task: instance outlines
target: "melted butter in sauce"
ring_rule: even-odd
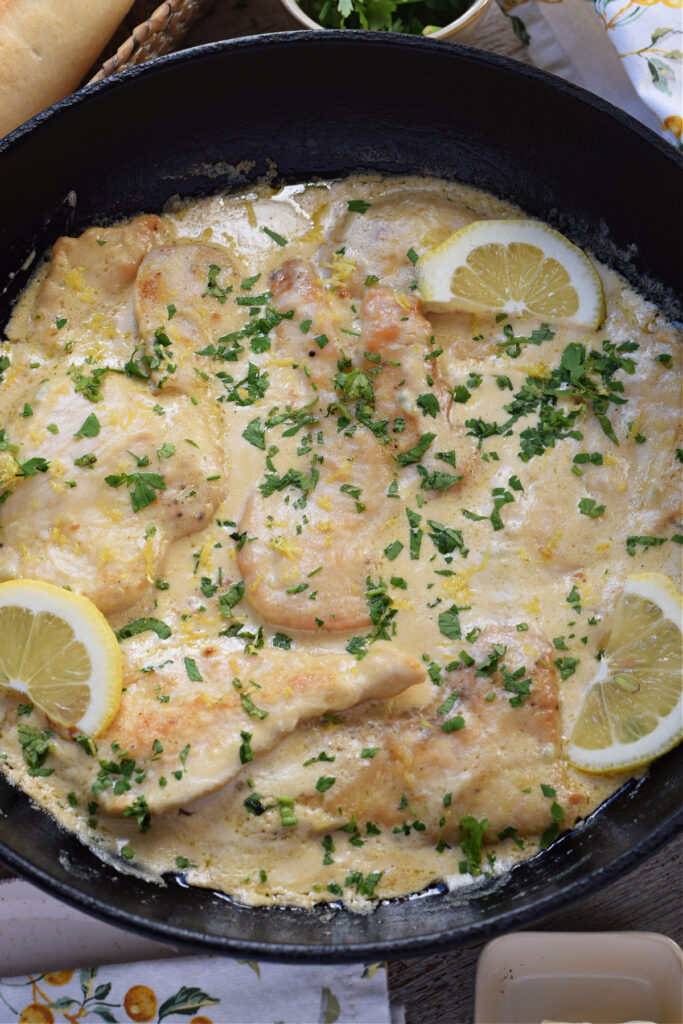
[[[566,736],[605,637],[604,624],[627,575],[639,571],[680,572],[679,548],[671,543],[627,554],[627,536],[670,536],[681,528],[674,462],[679,414],[680,340],[671,326],[609,270],[599,267],[609,304],[605,324],[593,334],[551,325],[554,335],[538,344],[522,344],[515,359],[501,349],[507,325],[488,318],[454,314],[430,317],[436,359],[426,360],[421,392],[433,393],[426,378],[437,365],[444,387],[464,398],[433,417],[421,414],[413,393],[399,396],[395,415],[413,415],[419,432],[436,434],[429,453],[454,451],[463,481],[444,492],[424,488],[416,464],[395,467],[398,498],[385,500],[376,528],[371,578],[405,580],[387,588],[396,612],[392,642],[430,668],[425,682],[388,701],[376,701],[304,723],[246,766],[232,782],[183,806],[152,817],[151,829],[142,833],[131,818],[86,812],[97,764],[65,737],[54,735],[53,776],[29,777],[17,741],[16,701],[5,697],[2,741],[8,775],[64,824],[122,867],[133,850],[132,867],[153,877],[181,868],[191,884],[219,889],[246,903],[310,904],[340,898],[362,909],[370,893],[384,897],[416,892],[438,879],[466,885],[459,842],[434,842],[437,818],[452,828],[449,792],[457,788],[457,814],[523,822],[526,789],[520,782],[517,799],[496,788],[496,772],[524,737],[496,733],[497,707],[510,697],[499,688],[474,748],[445,769],[439,797],[412,801],[399,816],[407,827],[392,826],[397,808],[382,806],[356,820],[352,799],[336,813],[333,799],[314,790],[318,778],[335,777],[330,791],[356,793],[359,806],[373,806],[362,775],[378,763],[361,752],[394,743],[391,770],[410,788],[417,770],[394,741],[403,724],[417,720],[433,699],[439,674],[442,700],[458,688],[459,671],[445,667],[479,649],[466,638],[481,629],[516,631],[524,657],[535,658],[533,637],[540,636],[558,658],[576,659],[574,672],[559,682],[561,735]],[[361,301],[344,295],[377,266],[397,293],[412,296],[413,269],[406,249],[422,251],[474,217],[519,216],[517,209],[474,190],[438,181],[358,178],[342,182],[263,189],[170,207],[165,218],[178,243],[220,244],[237,263],[242,280],[261,274],[250,294],[268,290],[270,275],[288,259],[311,259],[344,300],[348,326],[337,340],[341,349],[356,342]],[[251,406],[216,400],[226,389],[201,379],[179,415],[190,442],[197,417],[211,420],[224,445],[219,504],[203,529],[171,541],[152,575],[164,589],[146,588],[140,601],[110,614],[113,628],[150,614],[173,625],[175,643],[196,659],[207,644],[242,652],[245,637],[218,635],[238,620],[258,659],[259,629],[267,645],[284,632],[294,651],[343,653],[353,634],[370,632],[279,628],[258,614],[247,593],[228,620],[200,582],[239,583],[237,532],[249,493],[264,480],[266,451],[244,441],[244,432],[257,417],[261,426],[273,406],[299,406],[315,397],[299,366],[275,348],[255,353],[244,339],[239,361],[202,364],[209,375],[221,370],[241,380],[249,362],[269,374],[269,391]],[[36,319],[44,267],[17,306],[7,332],[13,367],[2,387],[4,410],[41,402],[37,378],[63,378],[71,363],[122,367],[139,338],[126,289],[115,299],[95,294],[85,306],[78,272],[74,274],[53,313],[67,321],[57,349],[36,341]],[[614,445],[586,408],[574,424],[583,436],[566,438],[527,461],[520,460],[520,431],[537,424],[536,411],[518,420],[510,436],[493,435],[477,446],[465,421],[505,422],[505,409],[529,376],[548,376],[569,344],[579,342],[598,351],[606,339],[635,360],[634,373],[618,372],[627,402],[608,409],[619,443]],[[528,774],[534,788],[560,778],[567,826],[595,807],[625,780],[589,778],[566,770],[560,743],[544,747]],[[278,472],[310,465],[310,453],[297,454],[307,429],[315,452],[317,424],[286,438],[283,425],[267,431]],[[485,846],[494,873],[538,849],[540,828],[530,832],[520,827],[524,849],[490,829]],[[164,641],[123,643],[133,672],[163,664]],[[384,213],[375,225],[347,209],[349,200],[362,200]],[[461,638],[444,636],[438,615],[458,607]],[[412,559],[406,507],[420,517],[420,557]],[[462,533],[462,546],[440,546],[432,521]],[[5,545],[12,542],[13,499],[0,508]],[[606,507],[599,517],[580,515],[579,502],[587,496]],[[512,320],[507,331],[529,338],[541,323]],[[278,799],[292,798],[298,825],[286,825]],[[579,452],[602,453],[601,465],[574,463]],[[380,775],[371,777],[380,800],[393,789]],[[499,508],[501,529],[491,519],[497,495],[508,495]],[[422,461],[433,470],[454,471],[430,456]],[[465,729],[449,734],[455,752],[468,726],[465,709]],[[26,441],[33,455],[41,455],[41,436]],[[47,724],[36,710],[26,721],[42,729]],[[151,668],[163,699],[164,670]],[[422,225],[420,237],[406,236],[404,225]],[[403,546],[391,560],[383,552],[398,540]],[[248,814],[244,800],[250,800],[267,811]],[[278,524],[262,523],[262,533],[271,539]],[[476,761],[478,776],[468,792],[467,778]],[[291,559],[293,585],[298,581],[296,551]],[[579,596],[581,611],[566,600],[572,591]],[[16,418],[2,423],[12,438]],[[378,444],[366,430],[363,445]],[[315,412],[324,419],[327,397]]]

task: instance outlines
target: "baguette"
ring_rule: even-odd
[[[0,0],[0,137],[48,106],[74,91],[132,5],[133,0]]]

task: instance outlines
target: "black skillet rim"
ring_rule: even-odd
[[[488,919],[460,927],[409,938],[353,943],[328,943],[318,946],[300,943],[252,941],[221,936],[207,936],[185,928],[151,921],[140,915],[124,911],[107,902],[72,887],[24,859],[22,855],[0,842],[0,854],[5,863],[20,875],[68,903],[117,926],[127,928],[158,940],[225,955],[250,955],[258,958],[294,962],[338,962],[422,955],[479,942],[501,932],[531,924],[634,868],[672,838],[683,826],[683,805],[679,807],[637,844],[619,854],[607,864],[520,909],[510,909]],[[73,106],[86,103],[101,92],[125,89],[140,75],[162,74],[168,66],[191,63],[220,55],[224,51],[278,48],[303,43],[334,46],[347,41],[364,46],[379,46],[399,51],[406,47],[451,54],[461,60],[497,67],[570,96],[572,101],[589,106],[616,121],[659,151],[668,160],[683,164],[672,146],[620,109],[559,78],[504,57],[455,44],[412,37],[390,37],[383,34],[324,30],[249,36],[185,50],[127,70],[83,90],[38,115],[0,142],[0,160],[3,153],[47,120],[61,117]],[[654,771],[660,777],[670,768],[680,777],[680,751],[670,753],[650,770],[643,781]],[[44,815],[23,794],[19,795],[30,813]],[[642,783],[630,783],[624,788],[632,794],[639,789]],[[264,911],[272,917],[289,912],[277,909]],[[521,870],[536,859],[520,865]],[[622,798],[622,791],[611,800]],[[564,845],[561,838],[555,849]]]

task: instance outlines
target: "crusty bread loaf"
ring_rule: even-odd
[[[76,88],[132,5],[133,0],[0,0],[0,138],[44,108],[69,94]]]

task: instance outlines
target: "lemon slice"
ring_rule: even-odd
[[[643,766],[675,746],[683,736],[683,669],[682,646],[683,606],[681,595],[668,576],[658,573],[645,573],[629,576],[614,611],[610,636],[596,676],[586,690],[571,736],[567,752],[570,763],[587,773],[605,774]]]
[[[605,298],[600,278],[585,253],[561,234],[541,222],[523,219],[474,221],[422,255],[417,262],[418,287],[426,310],[438,311],[503,312],[509,315],[540,316],[555,323],[562,322],[595,329],[602,323],[605,315]]]
[[[57,724],[94,736],[104,731],[113,719],[120,705],[122,686],[122,666],[121,653],[115,635],[103,615],[89,599],[43,581],[19,580],[0,583],[0,690],[7,688],[25,695]]]

